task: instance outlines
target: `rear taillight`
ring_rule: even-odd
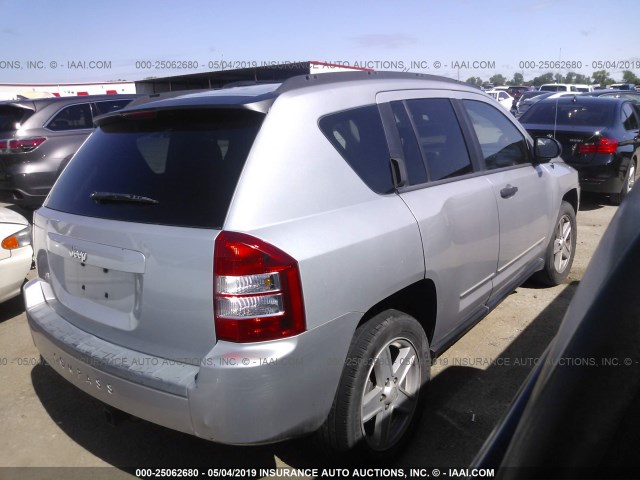
[[[303,332],[306,327],[301,283],[298,264],[296,260],[278,248],[249,235],[240,233],[222,231],[215,240],[214,266],[215,282],[214,307],[216,334],[218,339],[236,342],[254,342],[278,339],[292,336]]]
[[[8,148],[8,141],[6,140],[0,140],[0,151],[4,150]]]
[[[15,139],[11,139],[7,141],[6,149],[8,149],[8,153],[26,153],[32,151],[46,141],[46,137],[31,137],[33,138]],[[2,147],[0,143],[0,150]]]
[[[602,153],[607,154],[611,154],[615,153],[618,147],[618,140],[606,138],[602,138],[597,141],[593,143],[583,143],[578,146],[578,153],[583,154]]]

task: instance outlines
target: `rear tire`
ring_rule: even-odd
[[[430,377],[430,357],[428,340],[420,324],[412,317],[396,310],[388,310],[377,315],[357,328],[348,353],[340,382],[329,416],[317,434],[326,452],[333,457],[349,452],[353,452],[369,461],[386,462],[400,454],[418,423],[424,398],[424,388]]]
[[[636,172],[636,168],[635,161],[631,159],[623,185],[621,192],[616,194],[612,194],[610,198],[612,204],[616,205],[620,205],[624,199],[629,194],[635,183]]]
[[[555,286],[564,282],[569,274],[575,254],[577,238],[576,216],[573,207],[568,202],[563,201],[561,205],[557,222],[553,232],[553,236],[547,248],[544,269],[538,273],[536,278],[543,283],[550,286]]]

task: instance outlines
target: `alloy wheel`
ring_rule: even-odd
[[[635,164],[632,162],[629,167],[627,185],[627,192],[625,193],[629,193],[633,187],[635,183]]]
[[[375,450],[385,450],[390,448],[399,441],[407,429],[416,409],[421,377],[421,366],[414,346],[410,341],[404,338],[397,338],[388,342],[377,354],[369,371],[361,402],[361,423],[363,436],[371,448]]]
[[[568,215],[564,214],[560,219],[556,228],[556,233],[554,241],[553,258],[554,266],[557,272],[560,273],[566,269],[571,257],[573,236],[571,221]]]

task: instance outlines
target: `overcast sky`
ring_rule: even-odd
[[[517,71],[529,79],[549,71],[565,74],[569,70],[588,75],[603,67],[617,80],[621,80],[622,70],[628,69],[640,76],[640,26],[637,22],[639,0],[615,0],[615,8],[607,8],[609,2],[588,0],[342,0],[292,1],[138,0],[76,1],[0,0],[0,83],[97,82],[120,79],[132,81],[152,76],[158,77],[219,69],[223,60],[226,68],[272,62],[315,60],[365,66],[380,70],[403,70],[435,73],[465,80],[472,75],[486,79],[498,72],[510,79]],[[184,69],[172,70],[163,62],[183,62]],[[560,68],[545,68],[544,61],[561,61]]]

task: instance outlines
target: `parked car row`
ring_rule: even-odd
[[[505,91],[501,90],[489,90],[485,92],[485,93],[493,98],[506,109],[509,110],[511,106],[514,102],[514,98],[510,94]]]
[[[555,94],[551,92],[546,92],[537,90],[535,91],[530,91],[523,94],[517,99],[514,100],[510,108],[510,112],[517,118],[518,118],[529,108],[538,101],[542,100],[543,98],[547,98]]]
[[[130,103],[138,95],[99,95],[76,97],[53,97],[15,100],[0,102],[0,202],[28,209],[34,209],[40,207],[57,178],[80,146],[93,131],[94,117],[120,109]],[[26,276],[33,263],[33,252],[31,244],[31,228],[28,220],[17,212],[0,206],[0,303],[9,300],[19,295]]]
[[[520,117],[520,122],[532,136],[548,136],[556,139],[562,144],[562,159],[579,171],[581,188],[585,191],[595,192],[609,195],[612,203],[619,205],[630,192],[636,181],[638,162],[640,158],[640,114],[635,101],[625,97],[613,98],[604,95],[586,94],[565,96],[561,98],[544,98],[537,102]]]
[[[168,427],[226,444],[262,444],[316,432],[317,439],[332,453],[356,452],[380,462],[402,452],[418,420],[433,360],[532,274],[551,286],[565,281],[576,251],[576,216],[580,195],[577,172],[560,159],[560,144],[545,136],[533,138],[508,112],[478,90],[446,78],[414,74],[355,72],[291,78],[283,83],[236,87],[133,104],[96,119],[97,127],[60,176],[42,208],[35,213],[33,235],[37,274],[24,288],[27,317],[34,341],[43,358],[69,382],[112,407]],[[245,359],[241,366],[229,359]]]
[[[33,339],[43,358],[71,383],[109,406],[162,425],[211,440],[232,444],[263,444],[311,433],[333,454],[355,452],[373,459],[389,459],[401,452],[419,418],[431,362],[531,275],[552,286],[567,279],[575,254],[580,188],[608,194],[620,204],[634,185],[639,154],[639,113],[628,97],[606,98],[572,92],[542,92],[524,101],[540,98],[518,121],[484,93],[455,81],[428,75],[356,72],[292,78],[281,84],[264,84],[134,101],[126,105],[100,105],[111,110],[93,120],[102,99],[91,99],[85,112],[97,126],[64,169],[33,220],[33,250],[28,222],[0,209],[0,269],[20,257],[19,279],[6,288],[7,297],[17,295],[33,253],[38,273],[24,288],[26,312]],[[7,183],[14,177],[15,155],[33,153],[50,137],[18,137],[26,151],[5,152],[0,158]],[[19,130],[45,106],[27,113],[14,104],[5,107],[7,121]],[[76,105],[66,104],[37,121],[53,132],[64,110]],[[9,139],[4,151],[20,147]],[[229,359],[249,359],[240,367]]]
[[[518,118],[525,112],[535,103],[545,98],[556,98],[560,96],[571,95],[576,95],[572,92],[556,92],[530,91],[521,96],[519,99],[514,99],[513,104],[510,109],[511,113]],[[588,96],[610,98],[624,98],[640,104],[640,92],[608,89],[606,90],[596,90],[589,92],[580,93],[579,96]]]
[[[539,87],[539,91],[554,92],[571,92],[575,93],[590,92],[594,90],[593,86],[585,84],[573,84],[555,83],[550,84],[544,84]]]
[[[514,99],[510,111],[533,136],[545,135],[559,140],[563,148],[563,159],[579,171],[581,187],[586,191],[607,194],[613,204],[619,205],[635,184],[640,153],[639,125],[640,121],[640,93],[634,90],[606,89],[583,92],[568,91],[570,85],[554,84],[544,85],[537,91],[524,92],[519,99]],[[510,99],[506,91],[493,90],[486,93],[497,99],[505,108]]]
[[[621,203],[635,183],[639,153],[637,100],[633,91],[563,92],[523,92],[521,104],[535,100],[518,122],[482,94],[445,79],[422,75],[357,74],[293,79],[281,85],[262,85],[113,105],[64,172],[34,221],[34,249],[28,220],[7,209],[0,209],[0,302],[18,295],[35,250],[38,276],[25,287],[27,315],[35,344],[45,359],[74,385],[110,406],[169,427],[220,442],[238,444],[265,443],[313,432],[331,453],[357,452],[380,461],[401,453],[419,417],[431,361],[534,272],[547,284],[561,283],[569,274],[576,246],[576,216],[581,188],[609,194],[614,203]],[[589,407],[610,400],[554,361],[543,361],[529,380],[555,388],[548,399],[528,385],[476,460],[476,466],[550,466],[562,458],[575,465],[611,458],[607,436],[593,434],[587,451],[578,456],[567,438],[573,438],[575,419],[559,419],[558,411],[574,412],[576,399],[589,398]],[[640,205],[638,201],[608,236],[598,262],[600,272],[624,264],[617,256],[634,238],[620,234]],[[31,135],[8,137],[0,155],[1,169],[15,155],[32,153],[50,139]],[[617,381],[615,411],[632,418],[637,402],[629,388],[637,368]],[[613,356],[618,350],[600,349],[599,336],[587,335],[591,339],[572,356]],[[5,119],[18,128],[37,112],[20,111],[13,101]],[[569,326],[587,327],[601,318],[600,305],[580,323],[574,315]],[[575,342],[577,329],[563,327],[554,346]],[[591,281],[578,303],[586,306],[602,287]],[[617,269],[613,278],[618,289],[630,284],[628,272]],[[597,414],[586,417],[597,433],[606,425]],[[543,358],[555,360],[568,352],[551,346]],[[254,359],[241,369],[225,359]],[[42,125],[55,132],[57,113]],[[634,318],[631,306],[625,312],[629,326]],[[633,457],[633,447],[626,446],[624,459]],[[92,122],[99,100],[90,104]]]
[[[490,90],[484,91],[495,99],[508,110],[515,114],[518,112],[518,106],[523,100],[524,95],[526,99],[545,93],[554,94],[558,96],[573,94],[578,94],[584,92],[592,92],[593,88],[587,85],[571,84],[545,84],[534,90],[530,87],[522,86],[496,87]]]
[[[56,179],[78,149],[93,130],[93,118],[125,107],[137,95],[123,95],[125,94],[73,97],[57,97],[19,100],[0,102],[0,202],[10,203],[33,209],[41,205]]]

